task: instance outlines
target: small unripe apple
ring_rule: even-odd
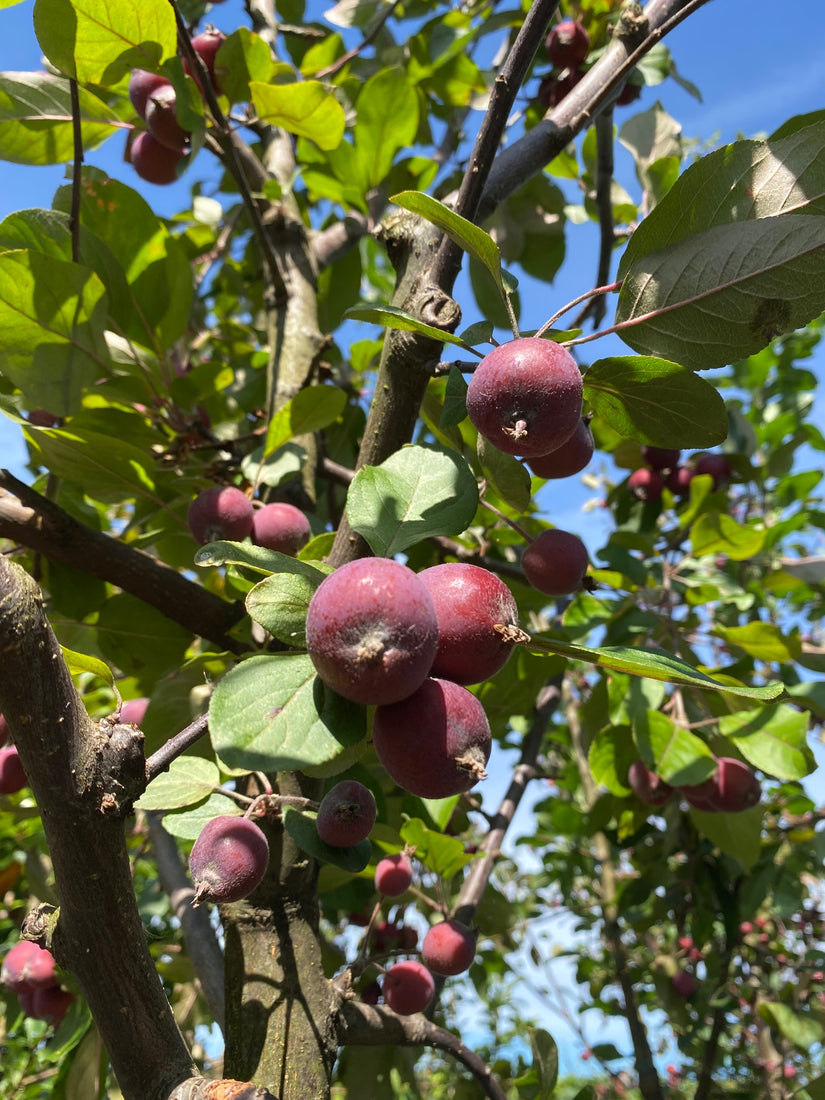
[[[183,149],[170,149],[163,145],[149,132],[140,132],[134,138],[129,149],[129,158],[138,175],[146,181],[159,185],[171,184],[178,179],[177,167],[185,155]]]
[[[0,968],[0,983],[12,992],[18,993],[54,986],[58,982],[55,959],[51,952],[30,941],[20,940],[8,951]]]
[[[759,781],[749,766],[740,760],[733,758],[721,757],[718,761],[718,768],[714,778],[715,788],[714,801],[721,812],[741,812],[754,806],[760,801],[761,789]]]
[[[377,810],[374,797],[368,788],[356,780],[342,780],[333,786],[322,799],[319,809],[316,824],[318,835],[323,842],[334,847],[352,847],[368,837],[375,823]]]
[[[235,816],[220,816],[212,819],[205,825],[194,844],[190,856],[189,865],[195,887],[195,905],[203,900],[223,903],[240,900],[248,896],[262,880],[269,862],[269,847],[266,837],[257,824],[248,819]]]
[[[190,531],[200,545],[219,540],[241,541],[251,534],[254,516],[252,504],[246,495],[240,489],[230,486],[214,486],[201,492],[190,504],[187,517]]]
[[[354,702],[370,705],[395,703],[416,691],[428,674],[437,650],[438,630],[436,614],[427,589],[414,572],[406,566],[388,558],[360,558],[342,566],[323,580],[310,601],[306,623],[307,651],[321,679],[335,691]]]
[[[434,925],[427,932],[422,943],[421,960],[432,972],[446,976],[457,975],[469,969],[475,956],[476,944],[476,935],[471,929],[458,921],[450,919]]]
[[[17,750],[15,746],[6,746],[0,750],[0,795],[7,795],[15,793],[28,786],[28,780]]]
[[[518,609],[511,591],[503,581],[490,571],[469,563],[448,562],[423,570],[417,575],[428,591],[436,613],[438,632],[438,647],[429,675],[466,685],[479,683],[492,677],[507,663],[514,649],[514,642],[504,637],[495,627],[518,627]]]
[[[159,88],[150,95],[147,102],[145,118],[149,132],[160,144],[173,151],[182,151],[189,139],[189,133],[183,129],[178,121],[176,111],[176,92],[171,84]]]
[[[699,457],[694,464],[694,473],[712,476],[714,490],[726,485],[730,478],[731,472],[730,464],[725,454],[715,453],[708,453]]]
[[[572,355],[560,345],[552,341],[534,337],[519,338],[499,346],[481,360],[471,376],[466,397],[468,414],[476,429],[498,449],[509,454],[530,457],[544,455],[559,447],[572,436],[580,421],[583,386],[582,375]]]
[[[646,465],[652,469],[660,472],[674,469],[678,464],[681,452],[677,449],[670,449],[657,447],[650,445],[644,445],[642,448],[642,454]]]
[[[582,589],[589,562],[587,550],[581,539],[574,534],[558,529],[550,529],[539,534],[523,552],[521,564],[526,578],[533,587],[545,594],[557,597],[572,594]]]
[[[131,71],[128,87],[128,94],[134,108],[139,117],[145,120],[148,100],[152,94],[165,87],[173,87],[166,77],[140,69],[135,69]]]
[[[56,1028],[61,1024],[75,998],[74,994],[56,985],[34,990],[31,1005],[31,1016],[44,1021]]]
[[[385,972],[383,983],[383,994],[385,1003],[394,1011],[400,1015],[410,1015],[424,1011],[431,1001],[435,991],[435,985],[432,975],[423,964],[415,960],[405,960],[395,964]]]
[[[655,807],[663,805],[673,796],[674,789],[646,766],[640,758],[632,763],[628,771],[628,784],[639,799],[649,805]]]
[[[694,476],[694,470],[686,466],[678,466],[671,470],[666,479],[666,485],[673,495],[679,497],[687,497],[690,493],[690,484]]]
[[[398,897],[405,893],[412,884],[413,874],[413,868],[410,858],[402,852],[381,859],[376,866],[375,875],[375,883],[377,891],[387,897]]]
[[[284,502],[272,502],[254,511],[252,526],[252,541],[256,545],[294,557],[310,538],[311,530],[309,521],[304,513],[294,505]]]
[[[548,58],[556,67],[561,68],[580,65],[587,57],[590,47],[590,38],[585,28],[581,23],[571,20],[563,20],[554,26],[544,42]]]
[[[528,466],[536,476],[547,479],[557,479],[572,476],[584,470],[591,460],[595,449],[593,435],[586,420],[581,419],[572,436],[558,448],[545,455],[529,459]]]
[[[216,73],[215,64],[216,56],[219,49],[226,37],[222,32],[213,27],[206,30],[192,39],[192,47],[206,66],[214,90],[220,94],[222,90],[219,77]],[[199,84],[198,74],[192,71],[188,59],[184,59],[184,70]]]
[[[627,486],[631,493],[640,500],[651,503],[660,499],[665,482],[662,474],[656,470],[645,468],[639,468],[632,473],[628,479]]]

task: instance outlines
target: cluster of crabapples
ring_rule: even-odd
[[[682,461],[681,450],[646,446],[642,446],[642,456],[644,465],[633,471],[627,481],[627,487],[634,496],[645,502],[654,503],[660,501],[666,488],[674,497],[681,498],[689,496],[691,483],[696,476],[702,475],[711,476],[713,491],[723,489],[733,477],[733,471],[726,455],[719,453],[702,453],[687,462]]]
[[[591,50],[591,38],[582,23],[572,19],[565,19],[555,24],[545,40],[545,51],[553,69],[541,79],[538,91],[538,101],[544,111],[557,106],[585,74],[584,64]],[[622,87],[616,99],[616,106],[625,106],[637,100],[641,93],[641,84],[630,78]]]
[[[641,802],[653,807],[662,807],[678,794],[694,809],[712,813],[739,813],[751,808],[760,801],[761,791],[759,780],[749,766],[744,762],[732,757],[718,757],[716,761],[716,769],[712,776],[699,784],[673,787],[648,768],[644,761],[639,759],[631,764],[627,775],[628,784]]]
[[[33,942],[21,940],[8,951],[0,968],[0,984],[19,998],[21,1011],[28,1017],[44,1021],[53,1026],[59,1026],[74,999],[74,994],[62,987],[53,955]]]
[[[310,521],[301,510],[287,502],[253,503],[245,493],[237,487],[218,485],[202,491],[192,502],[188,511],[188,525],[193,538],[202,545],[218,540],[242,541],[248,538],[256,545],[292,556],[296,555],[311,537]]]
[[[127,150],[128,157],[139,177],[154,184],[169,184],[177,179],[179,166],[189,151],[190,133],[183,128],[178,119],[176,90],[171,81],[163,75],[136,68],[130,75],[128,94],[135,111],[146,127],[131,134]],[[220,93],[220,82],[215,70],[216,54],[225,37],[220,31],[210,28],[192,39],[192,47],[206,70],[214,90]],[[188,60],[184,58],[184,69],[202,91],[201,74],[194,72]]]

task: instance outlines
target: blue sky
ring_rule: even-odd
[[[646,91],[635,109],[646,109],[657,99],[682,125],[684,136],[719,143],[769,133],[790,116],[825,107],[825,20],[812,0],[788,0],[780,6],[773,0],[712,0],[667,38],[681,73],[700,88],[703,99],[698,103],[673,81]],[[570,230],[567,259],[551,290],[522,281],[523,327],[537,328],[555,308],[591,286],[595,267],[596,230],[592,227]],[[575,478],[546,491],[545,500],[549,518],[559,526],[578,530],[592,547],[600,544],[608,529],[608,517],[597,509],[583,514],[582,508],[595,494]],[[64,178],[63,167],[33,168],[3,164],[0,188],[0,218],[21,207],[49,206],[54,190]],[[40,54],[31,25],[32,0],[0,10],[0,71],[40,69]],[[89,161],[138,186],[132,170],[122,163],[123,137],[118,135],[88,157]],[[25,454],[18,428],[0,416],[0,463],[17,469]],[[170,189],[144,185],[143,191],[161,213],[171,213],[188,186],[188,180]],[[230,0],[212,10],[211,21],[229,33],[244,18],[238,0]],[[629,157],[617,151],[617,168],[623,182],[634,197],[639,194]],[[575,1043],[561,1043],[564,1071],[583,1069]],[[504,779],[504,771],[490,779],[484,802],[493,807]],[[315,17],[331,5],[310,3],[307,8]],[[586,349],[592,358],[616,349],[600,343],[598,351]],[[820,352],[813,367],[822,378],[824,352]],[[465,307],[465,323],[475,320],[472,305]],[[464,282],[460,280],[457,293],[471,299]],[[598,1038],[619,1039],[620,1032],[612,1030]],[[527,806],[517,816],[526,822]]]

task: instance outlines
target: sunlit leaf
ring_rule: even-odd
[[[313,81],[291,84],[271,84],[252,81],[249,86],[254,107],[260,121],[308,138],[322,149],[331,150],[337,147],[344,133],[345,123],[344,111],[332,92],[319,82]]]

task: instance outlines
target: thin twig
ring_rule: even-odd
[[[149,757],[146,763],[147,782],[151,782],[156,776],[167,770],[173,761],[201,738],[208,731],[208,712],[198,717],[191,723],[177,734],[172,737],[159,749]]]
[[[74,263],[80,263],[80,217],[82,164],[84,159],[84,154],[82,137],[78,86],[75,78],[69,78],[69,82],[72,117],[73,141],[73,152],[74,158],[69,225],[71,237],[72,259]]]
[[[614,244],[614,227],[612,201],[612,189],[614,169],[613,136],[613,109],[612,105],[596,117],[595,124],[597,148],[596,189],[595,197],[600,229],[600,245],[596,281],[597,287],[606,284],[609,278]],[[573,323],[573,328],[579,328],[588,317],[592,317],[594,329],[600,324],[606,311],[606,304],[604,294],[590,298]]]
[[[394,0],[386,8],[379,18],[374,26],[365,36],[360,44],[348,51],[332,64],[314,74],[315,79],[321,79],[332,75],[337,72],[345,65],[356,57],[376,39],[386,23],[402,0]]]

